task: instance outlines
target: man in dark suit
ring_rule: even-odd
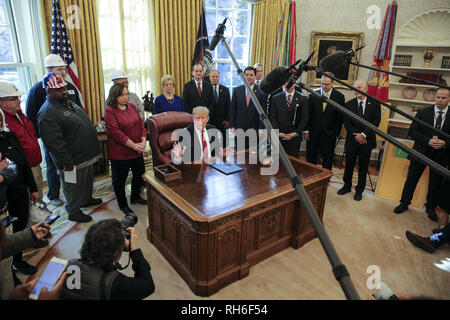
[[[238,128],[246,131],[250,129],[254,130],[253,132],[249,131],[248,134],[255,134],[258,138],[258,130],[263,128],[260,122],[259,115],[249,94],[246,89],[245,85],[240,86],[235,88],[233,92],[230,109],[230,125],[233,135]],[[251,88],[255,94],[261,106],[265,106],[267,99],[267,95],[263,94],[255,83],[256,75],[256,69],[250,66],[244,69],[244,75]],[[245,150],[251,146],[247,135],[245,139]],[[244,146],[238,146],[240,139],[234,139],[237,142],[236,147],[240,149]]]
[[[322,167],[331,170],[333,161],[334,151],[336,144],[336,139],[339,135],[342,127],[342,114],[332,106],[325,102],[320,98],[310,93],[308,100],[309,110],[309,122],[304,133],[304,137],[307,142],[306,149],[307,161],[316,164],[319,152],[322,159]],[[327,73],[321,77],[321,88],[315,90],[344,107],[345,101],[344,95],[333,88],[334,82],[331,78],[327,77],[326,74],[333,76],[333,73]]]
[[[227,133],[226,131],[229,127],[230,96],[229,89],[225,86],[219,84],[220,78],[220,72],[217,70],[211,70],[209,75],[211,83],[213,90],[213,104],[214,102],[213,112],[211,115],[210,123],[220,130],[222,134],[224,146],[227,145]]]
[[[210,159],[223,152],[222,145],[222,140],[220,131],[216,129],[213,125],[208,124],[209,119],[209,112],[208,108],[200,106],[193,109],[193,124],[178,132],[177,141],[173,143],[172,158],[174,164],[198,162],[207,161]]]
[[[348,117],[344,117],[344,125],[347,131],[347,135],[345,143],[346,155],[346,159],[344,175],[344,186],[338,192],[339,195],[343,195],[351,191],[353,173],[356,161],[358,157],[358,183],[356,187],[354,199],[359,202],[362,198],[362,192],[364,191],[366,183],[366,178],[370,162],[370,157],[372,149],[376,147],[376,136],[374,132],[353,120],[349,119]],[[381,120],[381,111],[380,104],[370,99],[361,93],[355,92],[356,97],[348,102],[345,107],[352,112],[377,127]],[[366,93],[368,89],[367,83],[361,80],[357,80],[353,86]]]
[[[299,156],[300,146],[303,130],[308,122],[308,109],[307,98],[301,93],[295,90],[295,84],[292,84],[290,88],[286,88],[287,83],[283,87],[283,92],[272,97],[270,120],[274,129],[279,129],[279,138],[283,147],[287,154],[297,157]]]
[[[442,165],[448,165],[450,149],[450,140],[438,135],[431,130],[413,121],[409,130],[409,136],[415,140],[413,148],[432,160]],[[439,88],[436,94],[436,102],[434,106],[422,109],[417,112],[416,117],[421,120],[447,133],[450,133],[450,118],[448,105],[449,99],[449,89]],[[394,213],[399,214],[407,210],[413,196],[414,191],[421,176],[426,167],[423,163],[410,158],[410,165],[408,170],[407,179],[405,182],[399,206],[394,209]],[[428,192],[427,195],[426,212],[431,220],[437,221],[437,216],[435,211],[437,200],[437,194],[442,177],[430,169]]]
[[[201,64],[197,64],[192,67],[192,72],[193,80],[190,81],[184,84],[183,91],[183,96],[184,108],[186,112],[191,113],[194,107],[200,106],[204,106],[211,110],[213,103],[212,88],[211,84],[203,79],[203,68]]]
[[[258,63],[255,63],[253,67],[255,68],[256,72],[256,76],[255,85],[256,83],[259,87],[261,80],[262,82],[263,76],[263,65],[261,63],[257,62]]]

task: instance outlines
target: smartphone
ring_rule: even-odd
[[[51,225],[61,216],[57,214],[54,214],[52,215],[46,219],[47,220],[42,223],[41,223],[40,227],[44,227],[44,225]]]
[[[8,216],[3,219],[2,220],[1,222],[5,229],[7,228],[13,223],[19,220],[17,219],[19,218],[15,217]]]
[[[37,300],[42,288],[45,287],[50,291],[56,283],[66,268],[69,260],[53,257],[36,284],[33,290],[29,295],[29,299]]]

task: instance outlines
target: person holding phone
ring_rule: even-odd
[[[14,286],[11,268],[11,256],[26,249],[31,248],[37,244],[41,239],[47,236],[50,229],[50,225],[42,225],[39,223],[21,231],[11,234],[7,234],[6,230],[9,226],[8,224],[0,223],[0,258],[2,266],[5,265],[9,267],[5,268],[0,268],[0,299],[7,299],[13,291]],[[1,214],[0,218],[2,222],[7,220],[12,221],[7,214]]]
[[[34,239],[40,239],[46,236],[49,229],[49,225],[42,226],[38,224],[31,227],[32,233],[26,230],[13,234],[9,235],[6,234],[6,228],[10,226],[3,224],[3,222],[6,218],[2,218],[0,225],[0,258],[2,262],[17,250],[22,250],[33,246],[36,240]],[[0,270],[0,300],[8,299],[11,300],[25,300],[29,299],[29,295],[37,283],[38,279],[13,287],[12,283],[8,291],[8,282],[12,282],[11,272],[9,269],[7,274]],[[65,271],[61,276],[56,284],[50,289],[45,287],[39,292],[38,300],[58,300],[62,286],[66,276]],[[10,281],[7,280],[11,277]]]
[[[91,226],[87,232],[80,253],[82,258],[69,261],[68,268],[73,265],[79,266],[81,273],[80,277],[81,281],[79,288],[69,289],[65,283],[61,293],[61,298],[67,300],[140,300],[154,293],[155,287],[151,273],[151,268],[149,263],[145,259],[140,248],[138,246],[136,233],[134,228],[130,227],[126,229],[130,234],[129,239],[126,239],[122,225],[117,219],[105,219]],[[134,277],[129,277],[117,271],[125,269],[118,264],[123,251],[129,251],[130,258],[134,272]]]

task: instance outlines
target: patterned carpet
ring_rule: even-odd
[[[343,183],[343,177],[345,168],[340,169],[338,168],[334,168],[332,169],[333,173],[333,177],[331,178],[331,182],[342,183]],[[370,190],[375,190],[378,180],[378,174],[371,174],[369,179],[369,175],[367,176],[366,181],[366,187]],[[358,172],[356,168],[355,170],[352,179],[352,185],[355,187],[358,181]]]
[[[53,206],[50,202],[47,205],[53,214],[59,214],[60,216],[51,227],[52,238],[49,240],[50,244],[45,248],[50,248],[58,242],[61,238],[64,235],[78,223],[68,220],[68,214],[63,205],[58,207]],[[93,197],[103,199],[103,203],[100,207],[83,208],[82,211],[86,214],[92,214],[94,211],[115,198],[112,187],[111,178],[106,178],[94,183],[94,188]],[[43,251],[47,251],[42,249],[30,249],[24,252],[24,259],[27,260],[31,259],[35,260],[37,255],[42,255]],[[131,188],[127,180],[127,189]],[[131,174],[129,179],[131,181]]]
[[[23,256],[26,261],[36,266],[40,269],[47,264],[48,260],[47,258],[53,256],[57,246],[65,236],[72,232],[76,232],[85,227],[68,219],[68,214],[63,205],[58,207],[53,206],[49,201],[46,206],[55,214],[59,214],[60,216],[51,227],[52,236],[49,240],[49,245],[43,248],[25,250]],[[118,209],[115,199],[116,199],[113,189],[111,177],[107,175],[97,180],[94,184],[93,197],[100,198],[104,201],[100,206],[94,207],[82,208],[83,213],[91,215],[104,213],[110,218],[115,216],[119,220],[124,216]],[[131,183],[132,175],[130,173],[126,182],[126,192],[129,196],[131,192]],[[146,168],[147,172],[153,170],[152,165],[151,158],[145,158]],[[23,281],[28,281],[34,277],[29,277],[24,275],[19,274],[19,279]],[[145,199],[145,189],[142,187],[142,194]],[[48,199],[44,196],[46,200]]]

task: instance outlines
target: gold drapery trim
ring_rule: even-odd
[[[70,0],[60,0],[59,2],[73,52],[81,89],[86,112],[94,124],[98,122],[103,117],[104,111],[104,101],[103,76],[100,45],[98,23],[98,17],[96,5],[96,1]],[[47,32],[47,35],[44,34],[44,40],[47,36],[48,41],[45,45],[46,54],[50,52],[51,40],[52,14],[52,2],[47,0],[40,0],[40,4],[43,9],[45,20],[41,24],[41,29],[43,33]],[[80,15],[79,19],[80,25],[79,29],[68,27],[68,18],[67,9],[71,6],[77,6]],[[68,15],[75,14],[72,10]]]
[[[203,0],[194,0],[190,1],[182,0],[153,0],[155,20],[157,73],[156,75],[158,84],[156,94],[159,95],[163,92],[159,81],[164,74],[171,74],[175,79],[175,93],[181,97],[184,83],[191,80],[191,67],[196,41],[197,31],[200,19],[201,11],[203,4]]]
[[[250,65],[253,65],[258,62],[264,66],[265,73],[274,68],[273,64],[276,51],[276,44],[284,7],[286,0],[273,0],[271,1],[266,1],[254,6],[252,38]]]

